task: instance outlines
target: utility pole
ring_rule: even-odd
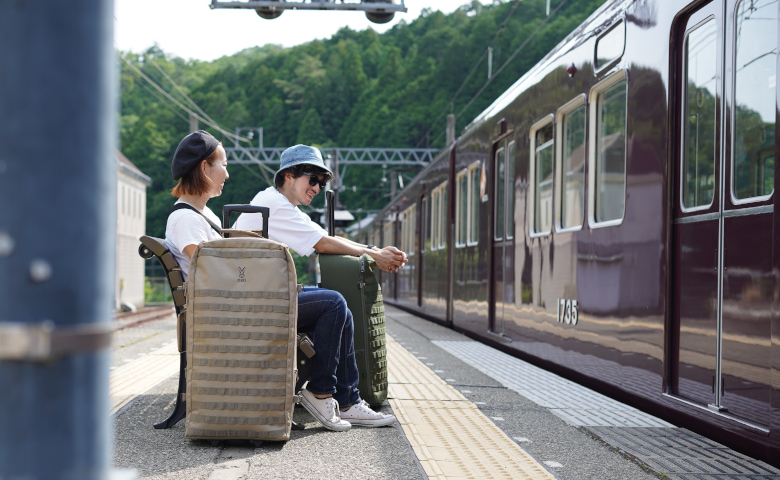
[[[113,35],[113,0],[72,0],[65,2],[0,2],[0,118],[4,119],[0,134],[0,202],[7,207],[0,209],[0,386],[0,479],[66,480],[70,479],[96,480],[109,478],[112,441],[108,393],[109,351],[115,277],[116,201],[116,120],[117,77]]]

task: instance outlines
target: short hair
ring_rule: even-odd
[[[296,179],[307,173],[325,176],[328,180],[332,180],[332,175],[328,172],[316,166],[309,164],[297,164],[278,172],[275,177],[274,182],[275,187],[279,189],[284,185],[286,176],[287,173],[291,173],[294,179]]]
[[[201,168],[198,168],[200,164],[193,168],[179,180],[177,184],[172,188],[171,193],[174,197],[179,198],[185,195],[193,195],[198,196],[208,192],[211,181],[203,172]],[[220,142],[213,152],[207,157],[203,161],[207,162],[210,167],[217,161],[219,149],[223,146]]]

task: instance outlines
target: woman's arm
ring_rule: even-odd
[[[192,258],[197,247],[197,245],[192,244],[184,247],[183,251],[191,258]]]

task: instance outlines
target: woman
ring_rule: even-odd
[[[180,182],[170,191],[178,200],[168,218],[165,237],[167,246],[178,262],[186,280],[191,258],[199,243],[223,237],[219,228],[220,219],[205,205],[210,198],[221,195],[224,184],[228,177],[226,153],[220,142],[209,133],[201,130],[187,135],[180,143],[175,152],[172,163],[172,178]]]

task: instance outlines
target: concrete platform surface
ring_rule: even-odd
[[[178,378],[174,315],[130,325],[118,331],[114,339],[110,390],[114,429],[114,454],[115,478],[228,480],[320,478],[325,479],[600,479],[626,480],[660,478],[683,479],[780,479],[779,470],[624,405],[413,315],[386,305],[390,392],[381,410],[394,413],[400,420],[393,426],[374,429],[355,427],[344,433],[327,431],[300,406],[294,410],[294,419],[307,429],[293,432],[288,442],[265,442],[256,447],[248,442],[212,442],[185,439],[183,421],[168,430],[155,430],[152,425],[166,418],[173,408]]]

